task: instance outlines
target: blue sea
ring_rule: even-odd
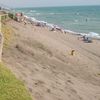
[[[38,20],[45,21],[49,23],[52,23],[58,25],[63,28],[69,30],[71,30],[77,32],[86,33],[91,32],[95,32],[100,34],[100,6],[69,6],[65,7],[43,7],[33,8],[35,7],[31,8],[17,8],[16,11],[21,12],[22,12],[26,15],[32,17],[34,17]]]

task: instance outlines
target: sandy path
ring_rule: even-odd
[[[73,35],[67,34],[63,34],[59,32],[51,32],[47,30],[49,29],[37,27],[29,25],[23,26],[25,25],[12,21],[8,23],[8,24],[12,26],[15,32],[14,34],[15,36],[13,40],[15,40],[13,42],[8,49],[4,50],[4,53],[3,58],[6,63],[12,71],[19,79],[23,80],[25,84],[28,88],[32,95],[32,96],[36,98],[36,100],[100,100],[100,42],[98,41],[94,41],[93,43],[89,44],[77,39],[77,37]],[[73,48],[75,51],[75,55],[73,56],[70,55],[70,52]]]

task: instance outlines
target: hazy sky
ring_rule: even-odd
[[[29,6],[34,7],[36,7],[39,6],[37,7],[42,6],[63,6],[78,5],[100,5],[100,0],[0,0],[0,4],[1,3],[10,7],[31,7]]]

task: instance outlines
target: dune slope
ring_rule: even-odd
[[[16,76],[21,80],[23,80],[25,84],[28,88],[32,95],[32,96],[36,98],[36,100],[100,100],[100,51],[100,42],[95,40],[91,44],[85,43],[82,41],[77,39],[77,37],[73,35],[69,34],[63,34],[59,32],[51,32],[47,30],[49,29],[37,27],[29,25],[23,25],[22,23],[18,23],[13,21],[11,21],[6,24],[10,25],[13,28],[14,32],[14,37],[12,42],[9,47],[10,48],[4,49],[3,58],[5,62]],[[73,48],[75,51],[75,55],[71,57],[70,53]]]

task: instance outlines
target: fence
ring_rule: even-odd
[[[2,53],[4,40],[3,34],[1,30],[2,26],[2,25],[1,21],[6,19],[8,15],[7,14],[3,14],[3,16],[1,13],[0,18],[0,63],[2,58]]]

